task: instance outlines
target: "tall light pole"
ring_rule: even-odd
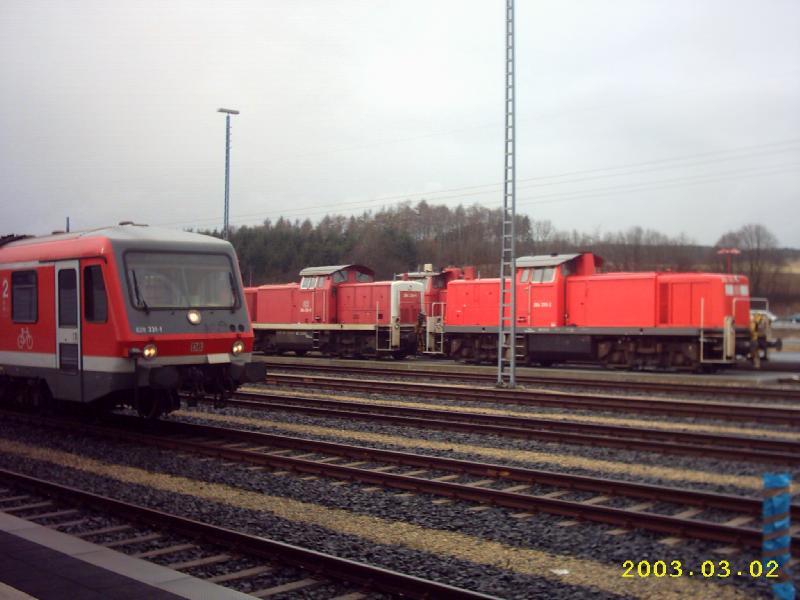
[[[238,115],[240,111],[232,109],[219,108],[217,112],[226,114],[226,146],[225,169],[224,213],[223,230],[223,239],[228,240],[229,236],[229,193],[230,171],[230,121],[231,115]]]

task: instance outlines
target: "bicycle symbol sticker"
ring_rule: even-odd
[[[28,350],[32,350],[33,346],[33,338],[30,333],[29,328],[21,328],[20,333],[18,336],[17,341],[18,348],[21,350],[27,349]]]

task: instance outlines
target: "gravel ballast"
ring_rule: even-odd
[[[201,460],[157,450],[68,437],[48,440],[47,445],[65,452],[196,480],[199,487],[205,482],[298,502],[311,502],[328,510],[407,523],[434,536],[436,532],[454,532],[490,543],[500,543],[512,550],[532,547],[555,556],[568,556],[594,560],[601,556],[604,563],[621,577],[621,562],[627,560],[682,559],[686,565],[717,559],[708,543],[686,542],[671,548],[658,543],[654,537],[638,532],[615,537],[605,535],[605,528],[596,525],[560,526],[562,519],[541,515],[525,520],[512,519],[504,509],[492,509],[475,513],[467,512],[464,503],[434,504],[428,496],[403,496],[383,491],[366,493],[357,485],[331,486],[331,481],[322,479],[304,480],[290,475],[276,476],[236,466],[223,466],[216,460]],[[413,550],[407,546],[366,541],[357,535],[332,531],[308,521],[304,523],[185,494],[133,485],[82,471],[28,458],[19,460],[5,452],[0,460],[6,467],[33,473],[80,487],[198,518],[361,560],[370,555],[370,561],[424,577],[433,572],[440,573],[443,581],[509,597],[537,597],[526,590],[536,590],[551,597],[587,597],[585,585],[569,591],[569,577],[541,578],[491,566]],[[5,431],[5,438],[42,445],[43,433],[16,427],[15,432]],[[619,581],[615,592],[630,588],[638,596],[646,595],[649,581]],[[757,582],[736,580],[737,587],[744,586],[753,591],[761,588]],[[727,559],[749,563],[748,554]],[[610,591],[607,587],[598,597],[607,597]]]

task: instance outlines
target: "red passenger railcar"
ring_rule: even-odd
[[[309,351],[319,351],[325,354],[341,356],[372,356],[391,355],[399,358],[416,351],[417,333],[422,306],[423,284],[412,281],[373,281],[373,272],[365,266],[353,264],[307,268],[300,272],[301,282],[278,285],[265,285],[245,290],[256,336],[256,349],[269,353],[289,351],[302,355]]]
[[[243,382],[264,379],[264,365],[251,362],[253,335],[244,304],[241,281],[234,250],[229,243],[203,235],[159,229],[127,223],[116,227],[39,237],[9,236],[0,239],[0,394],[3,399],[41,405],[62,401],[91,404],[105,409],[123,405],[133,406],[143,415],[154,417],[179,407],[178,390],[183,389],[225,395]]]
[[[520,340],[518,350],[526,362],[546,364],[570,360],[598,361],[614,367],[652,366],[686,368],[733,363],[737,356],[757,356],[759,343],[762,351],[766,351],[764,335],[752,327],[749,310],[750,298],[747,278],[739,275],[660,272],[632,273],[598,273],[603,259],[590,253],[524,257],[517,260],[516,279],[516,325]],[[499,279],[475,279],[468,277],[448,282],[444,325],[441,337],[444,354],[473,361],[496,361],[499,309]]]

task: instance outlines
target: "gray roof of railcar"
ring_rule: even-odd
[[[45,242],[53,242],[71,240],[82,238],[104,237],[114,241],[143,241],[185,243],[201,243],[217,245],[229,245],[226,241],[207,235],[165,228],[151,227],[145,225],[125,224],[80,231],[57,233],[49,235],[33,237],[25,237],[7,244],[9,246],[33,245]]]
[[[308,276],[329,275],[337,271],[347,269],[354,269],[370,275],[375,275],[372,270],[365,266],[357,264],[347,264],[345,265],[329,266],[309,267],[301,270],[299,274],[301,277]]]

